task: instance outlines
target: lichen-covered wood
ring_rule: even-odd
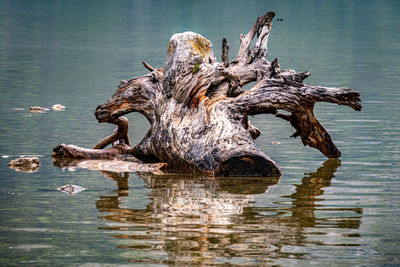
[[[266,59],[268,52],[268,38],[271,31],[274,12],[269,12],[259,18],[247,34],[240,36],[241,43],[238,54],[230,63],[228,59],[229,44],[224,37],[222,44],[222,62],[218,62],[213,52],[211,42],[201,35],[191,32],[174,34],[170,40],[166,62],[164,68],[154,68],[144,62],[150,73],[144,76],[121,82],[113,96],[103,104],[97,107],[95,114],[98,121],[117,124],[117,130],[111,136],[104,139],[92,149],[85,149],[63,144],[54,149],[54,156],[82,158],[94,158],[111,159],[120,154],[130,154],[145,162],[166,162],[170,170],[183,171],[198,171],[221,175],[277,176],[282,173],[276,163],[255,146],[254,140],[260,135],[260,131],[250,123],[247,116],[268,113],[289,121],[295,129],[294,137],[300,136],[303,144],[319,149],[326,157],[335,158],[340,156],[340,152],[332,141],[328,133],[314,116],[313,110],[315,102],[329,102],[348,106],[356,110],[361,110],[359,93],[347,88],[332,88],[305,85],[302,81],[309,76],[309,72],[298,72],[288,69],[281,69],[277,59],[271,62]],[[131,147],[127,136],[128,122],[121,116],[131,112],[139,112],[147,118],[151,126],[146,135],[140,143]],[[251,82],[256,82],[250,90],[244,91],[241,87]],[[125,141],[108,149],[104,147],[120,139]],[[254,47],[250,48],[253,38],[257,38]]]

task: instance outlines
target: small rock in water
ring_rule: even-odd
[[[32,106],[34,107],[30,107],[30,111],[34,113],[43,113],[49,110],[48,108],[44,108],[37,106]]]
[[[9,162],[9,167],[16,170],[16,171],[21,172],[32,173],[37,172],[40,166],[40,160],[36,157],[32,157],[30,158],[20,158],[13,160]]]
[[[277,141],[273,141],[272,144],[277,145],[275,144],[279,144],[281,143]]]
[[[85,190],[85,188],[78,185],[65,185],[56,189],[63,192],[65,193],[72,194],[74,194],[79,193]]]
[[[65,109],[65,106],[58,104],[56,104],[52,106],[52,109],[56,111],[61,111]]]

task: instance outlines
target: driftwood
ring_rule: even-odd
[[[254,140],[260,135],[260,131],[249,122],[248,116],[266,113],[289,121],[296,131],[291,137],[300,137],[304,145],[316,148],[329,158],[338,158],[341,154],[328,133],[314,116],[313,110],[315,102],[329,102],[348,106],[358,111],[361,110],[360,97],[359,93],[347,88],[332,88],[305,85],[302,81],[309,76],[309,72],[296,72],[290,69],[281,69],[276,58],[270,63],[266,58],[268,51],[267,44],[275,12],[269,12],[259,17],[248,33],[240,36],[240,46],[238,54],[230,63],[228,59],[229,44],[224,37],[222,44],[222,62],[218,62],[211,47],[211,42],[199,34],[188,32],[174,34],[170,40],[166,62],[164,68],[154,68],[146,63],[142,63],[151,72],[144,76],[121,82],[113,96],[103,104],[96,108],[95,114],[98,121],[116,124],[118,129],[111,136],[104,139],[91,150],[63,144],[54,149],[54,157],[69,157],[87,159],[112,159],[121,154],[130,154],[144,162],[166,162],[170,170],[198,171],[227,176],[235,175],[272,176],[280,175],[281,171],[277,164],[255,146]],[[128,121],[121,116],[131,112],[138,112],[144,115],[150,123],[151,127],[141,142],[131,148],[127,135],[128,129]],[[251,82],[255,82],[254,86],[245,92],[241,87]],[[119,140],[123,141],[109,149],[104,147]],[[256,39],[254,48],[250,48],[253,39]]]
[[[92,159],[62,158],[58,158],[53,162],[54,166],[61,168],[61,169],[74,170],[79,168],[86,169],[110,172],[127,172],[148,173],[157,174],[159,175],[164,174],[167,167],[167,163],[144,163],[137,159],[131,156],[127,155],[119,155],[112,160],[104,159]]]

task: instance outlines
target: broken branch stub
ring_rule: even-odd
[[[361,110],[359,93],[346,88],[333,88],[305,85],[303,81],[309,76],[309,72],[298,72],[288,69],[281,69],[277,59],[270,62],[266,59],[268,39],[271,32],[274,12],[269,12],[259,17],[247,35],[241,35],[241,43],[237,57],[229,63],[228,58],[229,43],[224,39],[222,45],[222,62],[218,62],[214,55],[211,42],[201,35],[191,32],[186,32],[173,35],[170,40],[166,62],[164,68],[154,68],[146,63],[142,63],[151,72],[144,76],[121,82],[115,94],[103,104],[97,107],[95,115],[99,122],[115,123],[118,129],[110,136],[104,139],[93,149],[85,149],[69,145],[61,145],[55,148],[54,156],[112,159],[121,154],[130,154],[145,162],[166,162],[170,170],[181,171],[199,171],[219,175],[276,176],[282,173],[276,163],[255,146],[254,140],[260,135],[260,131],[248,121],[248,115],[268,113],[289,121],[296,131],[292,137],[300,136],[303,144],[319,149],[326,157],[339,157],[340,153],[328,133],[314,116],[313,109],[316,102],[329,102],[348,106],[356,110]],[[131,112],[139,112],[146,116],[151,126],[144,139],[132,148],[127,137],[128,122],[121,116]],[[257,82],[249,91],[243,91],[241,87],[251,82]],[[125,143],[108,148],[104,147],[121,138]],[[254,48],[250,47],[253,38],[257,38]],[[280,114],[279,110],[288,111],[289,115]]]

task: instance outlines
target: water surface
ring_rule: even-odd
[[[100,264],[205,265],[221,265],[226,264],[255,266],[270,265],[363,265],[400,264],[400,89],[400,1],[232,1],[88,1],[18,1],[0,0],[0,154],[9,158],[0,157],[0,265],[83,265]],[[50,156],[52,147],[62,142],[90,147],[113,130],[112,125],[98,124],[93,115],[95,107],[109,98],[121,80],[147,74],[140,62],[144,60],[157,67],[163,66],[170,36],[174,33],[189,30],[202,34],[213,42],[216,55],[221,56],[220,43],[224,35],[231,45],[230,59],[237,53],[240,33],[246,33],[258,16],[272,9],[282,21],[274,21],[269,44],[269,60],[278,57],[282,68],[293,68],[299,71],[308,70],[313,74],[305,81],[309,84],[351,88],[360,92],[363,99],[363,111],[356,112],[347,107],[323,103],[316,106],[316,116],[330,132],[334,141],[342,152],[341,160],[328,160],[316,150],[302,145],[300,140],[288,138],[295,130],[286,122],[267,115],[256,116],[250,120],[263,132],[256,144],[282,167],[283,175],[280,179],[222,178],[153,175],[142,173],[114,173],[55,167]],[[38,155],[41,161],[40,170],[34,173],[16,172],[8,167],[8,162],[21,155]],[[138,143],[149,128],[144,116],[129,114],[131,143]],[[49,107],[58,103],[67,106],[64,112],[29,113],[29,106]],[[67,195],[55,189],[66,184],[76,184],[85,187],[85,191],[75,195]]]

